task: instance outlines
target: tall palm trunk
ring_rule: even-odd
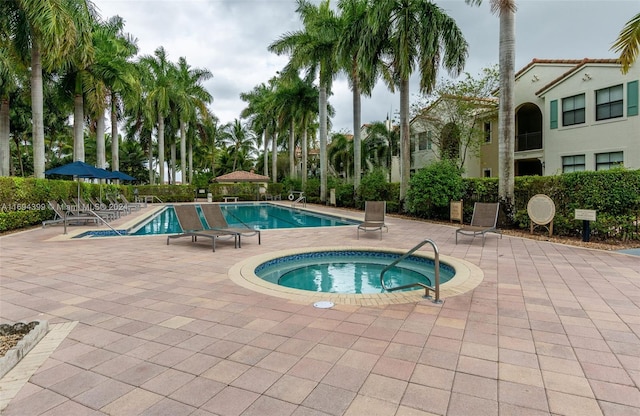
[[[307,180],[308,172],[308,141],[307,122],[306,117],[303,123],[303,127],[302,144],[301,143],[302,151],[302,185],[304,190]]]
[[[97,167],[102,168],[106,168],[106,157],[105,134],[105,112],[104,108],[100,108],[97,116],[96,125],[96,153]]]
[[[187,175],[186,166],[186,123],[181,120],[180,123],[180,148],[181,166],[182,184],[188,184],[189,182]]]
[[[272,171],[273,183],[277,183],[278,179],[277,172],[277,132],[273,132],[275,133],[272,136]]]
[[[409,78],[400,81],[400,132],[401,136],[400,143],[401,154],[400,161],[401,178],[400,191],[400,200],[403,201],[406,197],[408,189],[410,174],[410,163],[411,159],[410,152],[409,108]]]
[[[32,111],[32,132],[33,150],[34,176],[37,178],[44,178],[45,164],[44,122],[43,117],[43,90],[42,67],[40,45],[36,35],[32,33],[31,64],[31,89]]]
[[[515,59],[515,12],[511,9],[500,10],[500,39],[499,56],[500,78],[499,117],[499,197],[506,205],[507,214],[511,215],[514,202],[514,169],[515,123],[514,97],[515,81],[514,75]]]
[[[118,129],[117,108],[116,104],[114,100],[116,99],[115,95],[112,91],[111,96],[111,137],[111,151],[112,155],[111,164],[111,169],[118,171],[120,170],[119,165],[119,140]]]
[[[76,75],[76,91],[74,95],[74,122],[73,127],[74,149],[74,161],[85,161],[84,138],[84,107],[82,91],[82,84],[79,75]]]
[[[269,176],[268,160],[268,134],[267,129],[265,129],[262,134],[263,134],[264,162],[264,174],[265,176]]]
[[[293,178],[295,174],[295,122],[292,116],[290,125],[289,146],[289,155],[290,173],[290,177]]]
[[[327,194],[327,169],[328,165],[327,156],[327,89],[325,84],[319,87],[319,120],[320,124],[319,128],[320,160],[320,177],[321,181],[320,194],[320,199],[321,203],[325,203]]]
[[[10,103],[9,96],[3,97],[0,103],[0,176],[10,176],[10,115],[9,111]]]
[[[359,85],[357,76],[354,76],[352,92],[353,96],[353,125],[354,133],[353,137],[354,157],[354,188],[356,191],[359,186],[361,177],[361,138],[360,134],[361,118],[361,98]]]
[[[189,141],[188,152],[188,184],[191,184],[193,181],[193,139]]]
[[[175,136],[170,146],[170,183],[173,185],[177,184],[176,183],[176,149]]]
[[[148,148],[148,155],[149,177],[149,182],[151,185],[155,185],[154,177],[153,156],[153,135],[151,131],[150,134]]]
[[[158,116],[158,157],[159,171],[159,175],[160,185],[164,184],[165,176],[164,177],[165,169],[165,158],[164,127],[164,118],[160,113]]]

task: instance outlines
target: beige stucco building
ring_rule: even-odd
[[[516,175],[552,175],[560,173],[584,170],[603,170],[619,164],[632,169],[640,169],[640,117],[638,113],[640,71],[637,64],[626,74],[622,74],[618,61],[613,59],[554,60],[535,59],[515,74],[515,141],[514,166]],[[497,105],[492,109],[483,104],[476,115],[475,125],[484,132],[478,151],[468,154],[464,164],[467,177],[498,176],[498,154]],[[423,139],[442,135],[435,124],[423,121],[429,117],[423,117],[412,120],[413,156],[412,169],[419,169],[437,157],[442,150],[433,144],[422,146]],[[436,107],[431,106],[426,112],[435,111]]]

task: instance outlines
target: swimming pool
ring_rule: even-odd
[[[250,203],[224,204],[219,204],[230,227],[247,227],[260,230],[311,227],[329,227],[353,225],[358,224],[359,222],[345,218],[267,203]],[[167,205],[166,207],[127,230],[117,230],[122,235],[133,235],[137,236],[180,233],[181,231],[172,205]],[[74,237],[77,238],[105,236],[114,236],[118,234],[111,230],[91,230]],[[198,204],[197,206],[202,222],[206,225]]]
[[[255,274],[267,282],[290,288],[325,293],[355,294],[384,293],[380,280],[380,274],[385,267],[399,258],[399,254],[382,251],[344,250],[332,250],[306,253],[279,257],[268,261],[256,267]],[[418,282],[432,287],[434,283],[434,263],[432,259],[414,255],[408,257],[385,273],[385,284],[389,287],[398,287]],[[445,263],[440,263],[440,283],[447,283],[455,274],[455,269]],[[417,290],[414,286],[403,290]]]

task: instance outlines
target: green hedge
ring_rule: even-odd
[[[530,198],[537,194],[547,194],[554,202],[557,211],[554,220],[554,234],[562,236],[580,236],[582,229],[582,221],[574,219],[574,209],[588,209],[597,211],[597,220],[591,223],[592,236],[596,239],[618,239],[623,240],[640,239],[640,170],[613,169],[604,171],[577,172],[545,177],[533,176],[515,177],[515,222],[514,227],[528,229],[530,224],[527,212],[527,204]],[[465,221],[470,222],[474,202],[498,201],[498,181],[495,177],[485,179],[465,179],[464,206]]]
[[[133,186],[129,186],[125,195],[129,201],[133,201],[134,194],[133,193],[136,188],[140,196],[154,196],[164,203],[173,202],[189,202],[194,200],[196,191],[195,187],[190,185],[137,185]],[[156,199],[154,202],[158,202]]]

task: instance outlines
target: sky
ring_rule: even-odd
[[[247,104],[239,98],[241,93],[250,91],[256,86],[267,81],[286,65],[289,57],[276,55],[267,50],[268,45],[286,33],[302,28],[294,0],[93,0],[103,19],[118,15],[124,19],[126,32],[138,39],[139,55],[152,55],[158,47],[163,46],[171,62],[177,62],[180,57],[185,57],[190,67],[208,69],[214,76],[203,84],[215,99],[209,107],[223,124],[237,119]],[[549,59],[617,58],[610,49],[625,24],[640,11],[640,0],[517,0],[516,27],[516,72],[534,59]],[[468,6],[463,0],[433,1],[456,21],[469,45],[469,52],[464,71],[474,76],[480,75],[482,69],[498,63],[499,18],[490,12],[488,0],[479,7]],[[399,107],[399,93],[390,93],[384,83],[379,82],[371,96],[362,99],[362,124],[385,120],[389,114],[396,119]],[[329,102],[335,109],[331,132],[353,132],[352,97],[345,76],[338,76],[334,82]],[[419,98],[418,80],[414,75],[410,82],[412,102]],[[447,72],[443,68],[438,72],[441,78],[447,77]],[[338,0],[331,0],[333,6]]]

